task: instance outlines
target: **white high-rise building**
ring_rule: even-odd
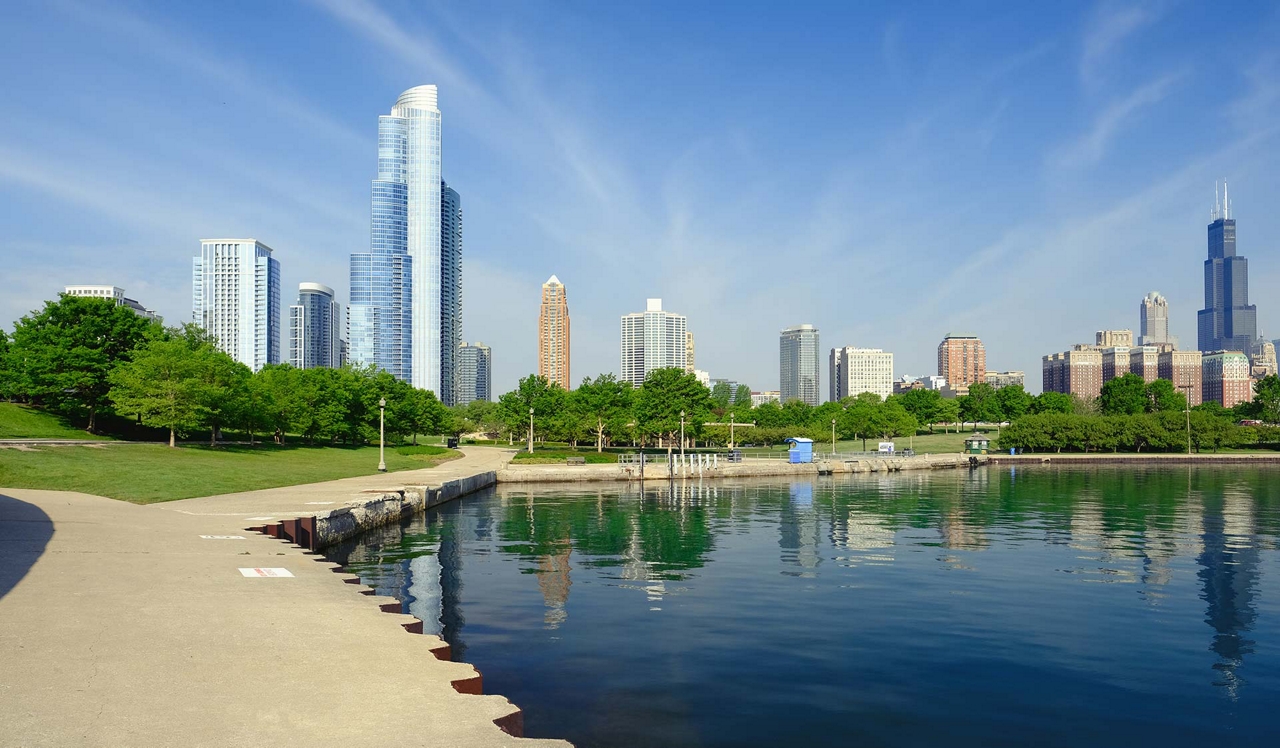
[[[831,399],[836,401],[865,392],[872,392],[884,399],[893,393],[893,354],[882,350],[851,347],[831,348],[829,368]]]
[[[819,330],[811,324],[802,324],[783,329],[780,333],[780,401],[784,404],[792,400],[799,400],[815,407],[820,401],[820,375]]]
[[[290,329],[289,364],[295,368],[337,368],[341,366],[342,344],[341,336],[343,328],[341,304],[336,301],[333,289],[320,283],[303,282],[299,284],[298,301],[289,307]]]
[[[94,298],[110,299],[118,306],[127,306],[138,315],[145,318],[159,321],[161,318],[152,310],[145,308],[136,300],[126,297],[123,289],[115,286],[93,285],[70,285],[65,287],[63,293],[72,296]]]
[[[640,386],[650,371],[662,368],[673,368],[686,369],[687,359],[687,320],[685,316],[663,311],[661,299],[647,299],[647,311],[623,315],[621,319],[621,365],[620,380],[629,382],[634,386]]]
[[[236,360],[258,372],[264,365],[281,363],[280,320],[280,264],[272,256],[272,249],[253,238],[245,239],[202,239],[201,255],[193,259],[193,322],[215,337],[219,348]]]

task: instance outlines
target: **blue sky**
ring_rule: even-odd
[[[190,261],[204,236],[252,236],[271,245],[282,265],[286,306],[302,280],[329,283],[346,302],[348,254],[367,247],[377,119],[406,88],[431,82],[440,86],[445,179],[462,194],[464,210],[464,337],[494,346],[496,394],[535,368],[538,286],[554,272],[567,286],[573,323],[573,379],[618,369],[618,318],[655,296],[690,319],[700,368],[765,390],[777,387],[777,330],[806,321],[820,327],[822,346],[878,346],[894,352],[897,375],[934,373],[937,342],[950,330],[976,333],[986,341],[989,369],[1026,369],[1031,390],[1039,390],[1039,357],[1111,327],[1136,327],[1138,302],[1151,289],[1169,297],[1174,332],[1193,345],[1214,179],[1228,178],[1262,328],[1280,336],[1280,6],[1273,3],[540,3],[447,3],[300,0],[296,2],[149,3],[18,0],[0,6],[0,227],[0,319],[5,327],[69,283],[115,283],[174,323],[190,318]]]

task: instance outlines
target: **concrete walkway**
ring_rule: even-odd
[[[242,531],[245,517],[326,510],[308,501],[342,501],[362,489],[438,482],[506,460],[497,450],[467,450],[467,457],[433,469],[147,506],[68,492],[0,489],[0,746],[481,746],[566,746],[562,741],[518,740],[499,729],[493,721],[518,722],[517,709],[502,697],[461,695],[450,683],[475,681],[470,665],[439,660],[430,652],[444,644],[438,638],[405,632],[410,616],[380,612],[379,604],[394,601],[363,595],[328,563],[285,543]],[[284,568],[290,577],[245,577],[239,569]]]

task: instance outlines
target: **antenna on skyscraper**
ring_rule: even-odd
[[[1215,179],[1215,200],[1214,207],[1211,213],[1211,222],[1218,219],[1220,211],[1220,199],[1218,185],[1218,181]]]
[[[1228,220],[1230,219],[1229,202],[1227,185],[1227,181],[1224,177],[1223,184],[1223,212],[1224,210],[1223,218]]]

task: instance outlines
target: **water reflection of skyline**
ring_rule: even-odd
[[[553,631],[571,623],[574,576],[584,573],[628,591],[639,591],[652,609],[659,610],[668,596],[699,587],[720,541],[745,534],[762,522],[775,524],[782,574],[811,579],[824,574],[873,573],[876,566],[894,565],[903,549],[937,546],[936,564],[950,568],[981,569],[986,550],[1031,542],[1067,546],[1072,560],[1066,570],[1081,582],[1134,584],[1149,605],[1163,605],[1168,588],[1193,570],[1210,631],[1207,649],[1214,655],[1212,682],[1234,699],[1245,684],[1244,664],[1254,650],[1262,551],[1275,551],[1278,522],[1276,489],[1213,471],[1111,475],[1026,470],[849,478],[769,484],[675,482],[554,494],[500,486],[493,501],[457,503],[349,546],[349,564],[385,592],[406,601],[407,610],[450,641],[461,658],[465,648],[463,565],[470,554],[499,553],[517,556],[544,601],[540,627]]]

